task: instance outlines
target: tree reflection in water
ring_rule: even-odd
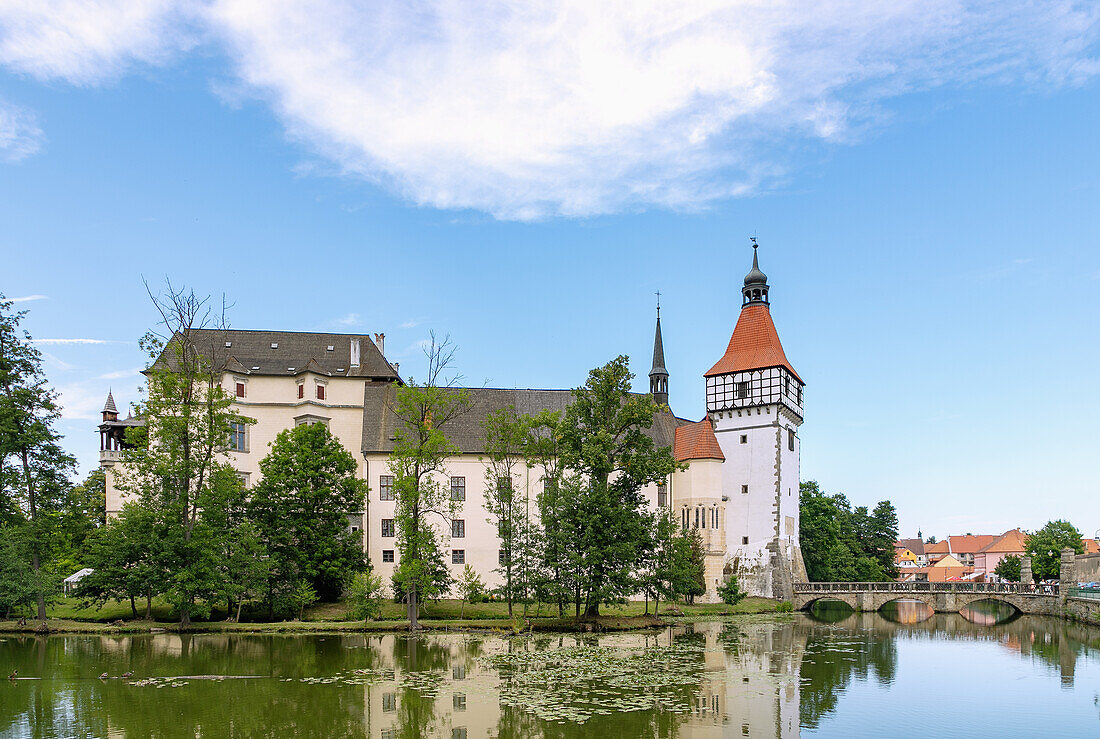
[[[1078,659],[1093,658],[1100,631],[1068,622],[1028,617],[1000,620],[998,614],[978,607],[968,614],[924,614],[912,604],[896,603],[880,615],[827,608],[786,618],[688,624],[659,631],[601,635],[537,635],[511,638],[472,634],[281,636],[203,635],[0,637],[0,667],[34,679],[0,684],[0,735],[54,737],[81,735],[133,737],[285,735],[399,737],[545,737],[549,738],[794,736],[826,727],[855,684],[867,683],[888,691],[898,680],[899,644],[951,640],[988,643],[994,650],[1011,650],[1072,687]],[[141,685],[123,679],[96,679],[104,670],[111,676],[133,671],[135,679],[192,676],[178,682]],[[548,695],[567,696],[577,704],[546,709]],[[551,682],[540,682],[539,674],[560,652],[562,662],[548,672]],[[196,676],[258,676],[219,681]],[[521,699],[502,704],[505,693]],[[592,667],[591,675],[572,664]]]

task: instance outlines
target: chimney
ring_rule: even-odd
[[[374,341],[380,353],[384,355],[384,341],[385,337],[384,333],[374,333]]]
[[[360,343],[358,339],[352,339],[350,345],[350,367],[356,368],[360,366]]]
[[[399,367],[400,367],[399,363],[394,363],[394,365],[393,365],[395,373],[399,374]]]

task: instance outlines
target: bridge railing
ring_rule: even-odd
[[[794,593],[801,594],[854,593],[863,592],[914,593],[971,593],[1057,595],[1060,587],[1056,584],[1043,585],[1031,583],[988,583],[966,582],[811,582],[794,584]]]

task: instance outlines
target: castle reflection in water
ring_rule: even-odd
[[[899,668],[898,644],[917,642],[982,641],[1031,661],[1039,672],[1060,676],[1062,685],[1073,687],[1075,668],[1096,640],[1097,630],[1053,619],[1013,618],[979,607],[965,614],[933,614],[921,604],[897,603],[878,614],[825,609],[812,616],[684,624],[659,631],[596,635],[531,635],[516,637],[463,633],[430,633],[413,639],[403,635],[244,636],[231,634],[39,637],[0,639],[0,662],[48,679],[9,685],[0,694],[0,731],[47,737],[81,735],[134,736],[165,735],[165,715],[175,716],[173,727],[188,736],[259,735],[369,736],[378,739],[413,737],[600,737],[795,737],[827,725],[847,693],[863,683],[876,689],[892,686]],[[124,681],[80,677],[102,671],[115,675],[254,675],[253,680],[191,681],[186,687],[164,690],[136,687]],[[550,682],[538,683],[558,654],[563,655]],[[553,705],[552,695],[570,699]]]

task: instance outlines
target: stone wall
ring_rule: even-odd
[[[1100,582],[1100,554],[1085,554],[1076,556],[1076,576],[1078,582]]]

